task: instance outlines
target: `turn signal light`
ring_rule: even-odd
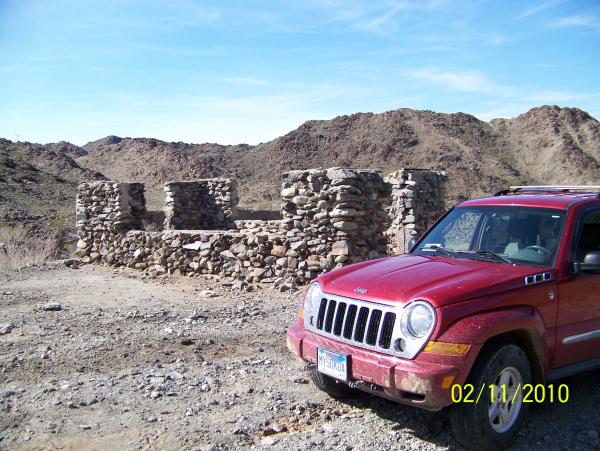
[[[470,348],[471,345],[467,344],[449,343],[443,342],[429,341],[425,347],[424,352],[443,355],[458,356],[464,355]]]

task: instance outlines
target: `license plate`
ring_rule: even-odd
[[[322,373],[337,379],[346,381],[348,377],[348,359],[347,355],[343,354],[323,348],[318,348],[317,359],[317,370]]]

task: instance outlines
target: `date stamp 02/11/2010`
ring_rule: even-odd
[[[454,384],[451,388],[451,398],[453,403],[473,403],[486,402],[490,403],[499,402],[514,402],[519,399],[526,403],[567,403],[570,395],[568,385],[562,384],[556,386],[553,384],[546,385],[542,384],[521,384],[511,387],[507,387],[506,385],[484,384],[479,387],[469,384]]]

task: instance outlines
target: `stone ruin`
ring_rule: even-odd
[[[290,242],[301,242],[308,255],[309,267],[321,267],[329,269],[347,262],[355,262],[379,257],[386,254],[386,239],[384,234],[388,217],[384,209],[390,190],[380,173],[372,171],[333,168],[326,170],[317,169],[301,171],[291,171],[285,174],[282,191],[282,225]]]
[[[143,228],[143,223],[146,213],[146,205],[144,193],[144,183],[125,183],[106,181],[108,182],[95,182],[83,183],[78,186],[78,193],[76,203],[76,225],[80,238],[102,231],[125,232],[129,230]]]
[[[421,169],[403,169],[389,174],[386,180],[392,187],[391,200],[386,209],[390,220],[390,225],[386,232],[388,239],[388,252],[393,255],[408,252],[408,242],[412,236],[421,236],[439,217],[446,209],[445,199],[446,195],[445,190],[446,172]]]
[[[230,179],[218,178],[166,183],[164,188],[166,195],[164,228],[170,230],[226,229],[235,228],[233,220],[237,214],[237,205],[239,201],[237,193],[237,181]]]
[[[144,231],[144,222],[147,217],[143,184],[102,181],[79,184],[77,199],[77,227],[79,239],[76,254],[85,264],[94,262],[140,269],[151,275],[167,274],[212,274],[253,283],[271,284],[282,287],[305,284],[324,272],[353,263],[405,252],[409,237],[422,233],[445,211],[444,190],[446,176],[445,172],[416,169],[402,169],[385,178],[377,171],[341,168],[290,171],[283,174],[281,220],[265,221],[244,221],[236,219],[238,198],[237,183],[230,179],[210,179],[166,183],[166,194],[164,231]]]

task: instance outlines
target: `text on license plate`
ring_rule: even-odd
[[[348,362],[347,356],[324,348],[318,348],[317,363],[317,370],[325,374],[340,380],[347,380],[348,368],[347,362]]]

